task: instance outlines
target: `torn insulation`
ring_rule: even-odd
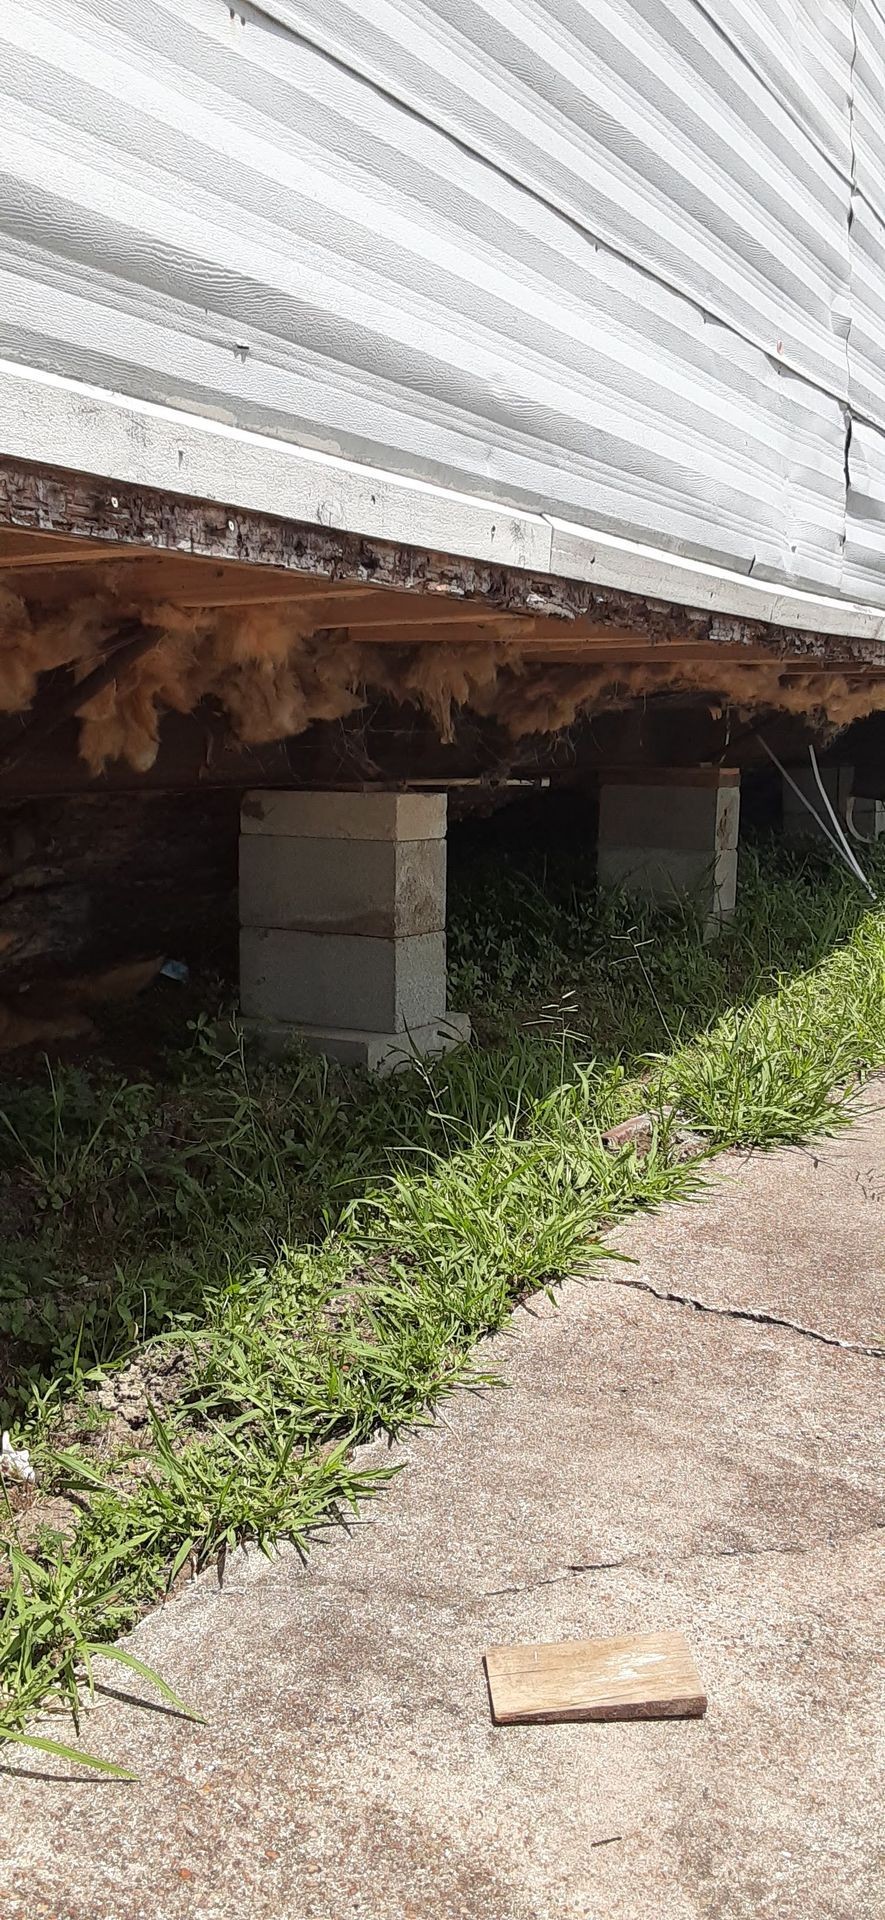
[[[708,657],[667,659],[664,645],[657,660],[619,664],[586,662],[552,663],[533,658],[513,640],[393,646],[354,642],[346,629],[314,629],[309,607],[289,602],[223,609],[184,610],[166,602],[131,604],[112,580],[109,591],[46,610],[0,588],[0,713],[21,714],[32,705],[42,675],[64,667],[82,681],[112,648],[122,622],[136,618],[156,632],[156,642],[79,710],[80,753],[94,775],[118,759],[145,773],[156,761],[163,712],[188,713],[206,699],[225,711],[234,738],[245,745],[260,745],[300,734],[313,722],[344,719],[381,694],[415,705],[429,715],[443,742],[452,740],[456,712],[467,709],[498,722],[514,740],[564,730],[581,714],[617,710],[656,694],[705,694],[748,718],[765,710],[794,714],[830,734],[885,706],[885,682],[856,672],[784,667],[782,661]]]

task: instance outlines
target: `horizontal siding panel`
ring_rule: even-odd
[[[884,408],[882,276],[857,207],[849,239],[852,172],[865,149],[851,147],[852,28],[850,0],[479,0],[265,1],[259,8],[212,0],[23,0],[0,15],[0,357],[273,436],[776,580],[838,593],[843,585],[846,405],[856,392],[872,419]]]
[[[874,0],[855,0],[854,21],[856,52],[853,75],[852,123],[855,185],[850,233],[851,319],[849,338],[849,401],[852,423],[849,451],[843,591],[849,595],[881,604],[885,593],[885,18]]]
[[[693,0],[494,0],[376,0],[368,11],[355,0],[270,0],[268,12],[297,26],[414,110],[426,114],[587,231],[800,370],[843,390],[849,143],[847,113],[852,41],[847,6],[779,10],[794,29],[781,43],[779,81],[792,60],[792,98],[822,100],[818,74],[827,57],[836,63],[837,84],[828,117],[830,157],[778,100],[779,89],[759,77],[720,24]]]
[[[855,181],[850,235],[851,299],[851,325],[849,339],[849,398],[852,411],[885,429],[885,19],[872,0],[856,0],[855,22],[856,56],[854,67],[852,120]]]

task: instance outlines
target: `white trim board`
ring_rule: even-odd
[[[74,471],[367,537],[626,591],[740,619],[754,619],[798,630],[885,642],[885,609],[778,585],[619,538],[556,517],[529,512],[294,445],[250,431],[0,360],[0,456]]]

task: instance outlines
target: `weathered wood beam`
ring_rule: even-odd
[[[143,488],[116,481],[0,459],[0,526],[112,543],[122,552],[135,546],[283,569],[300,576],[481,599],[499,610],[549,616],[568,621],[584,617],[640,630],[656,640],[695,637],[719,644],[757,645],[774,653],[827,661],[833,652],[833,637],[693,610],[575,581],[408,547]],[[884,651],[879,641],[840,638],[839,653],[861,663],[880,664]]]
[[[420,593],[343,583],[337,585],[271,569],[226,564],[220,568],[198,559],[182,560],[177,556],[122,559],[118,553],[106,550],[105,559],[95,564],[95,585],[100,588],[104,577],[112,577],[115,588],[126,596],[168,601],[184,609],[232,609],[286,603],[299,613],[308,613],[317,628],[358,624],[383,628],[441,621],[459,624],[494,617],[494,609],[482,601],[459,602],[448,595],[431,592]],[[46,579],[39,582],[40,593],[52,591],[54,582],[64,585],[65,561],[44,569]],[[17,567],[6,570],[6,583],[16,587]]]
[[[474,612],[453,622],[438,617],[426,623],[420,615],[396,625],[384,622],[377,625],[362,614],[346,623],[351,640],[377,645],[411,646],[429,644],[444,646],[466,646],[491,643],[513,645],[518,649],[530,645],[598,645],[617,650],[621,646],[642,645],[647,649],[654,644],[639,628],[621,628],[603,622],[579,620],[566,624],[561,621],[540,620],[531,616],[496,615],[490,611]]]

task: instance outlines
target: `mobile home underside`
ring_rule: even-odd
[[[90,476],[6,461],[0,467],[0,784],[3,826],[0,967],[7,992],[30,992],[33,978],[140,954],[158,938],[189,950],[233,885],[239,824],[242,1007],[268,1042],[286,1044],[292,1032],[339,1058],[387,1066],[416,1046],[433,1051],[463,1032],[447,1006],[445,974],[445,795],[503,797],[512,782],[543,780],[592,792],[598,811],[600,876],[659,896],[706,889],[703,916],[715,923],[735,902],[739,771],[771,753],[795,762],[808,740],[852,756],[852,800],[885,794],[879,720],[885,705],[885,660],[872,615],[862,614],[858,635],[728,614],[576,579],[342,532]],[[786,619],[807,618],[806,602],[780,595]],[[846,609],[820,603],[820,617],[843,624]],[[9,1029],[26,1037],[46,1029],[26,1018]]]
[[[212,795],[221,840],[235,847],[240,796],[312,792],[330,804],[243,807],[241,860],[253,876],[243,935],[286,933],[307,973],[311,938],[381,939],[392,998],[381,1028],[402,1032],[406,941],[437,940],[433,990],[414,1004],[440,1020],[440,793],[486,794],[517,778],[582,783],[599,798],[600,871],[658,889],[711,868],[713,917],[733,899],[738,771],[776,758],[795,766],[811,743],[851,766],[851,800],[876,802],[885,789],[885,387],[884,27],[872,0],[708,8],[692,0],[613,0],[607,5],[406,0],[328,15],[309,0],[156,0],[135,12],[120,0],[28,0],[0,23],[0,789],[6,814],[0,962],[13,982],[83,925],[63,876],[114,840],[118,872],[149,800],[171,807],[163,831],[170,899],[186,896]],[[322,892],[315,840],[339,876],[351,838],[375,847],[367,866],[393,874],[383,933],[364,933],[372,905]],[[406,931],[396,877],[412,864],[428,880]],[[62,874],[64,939],[39,877]],[[427,798],[422,810],[368,803],[409,789]]]

